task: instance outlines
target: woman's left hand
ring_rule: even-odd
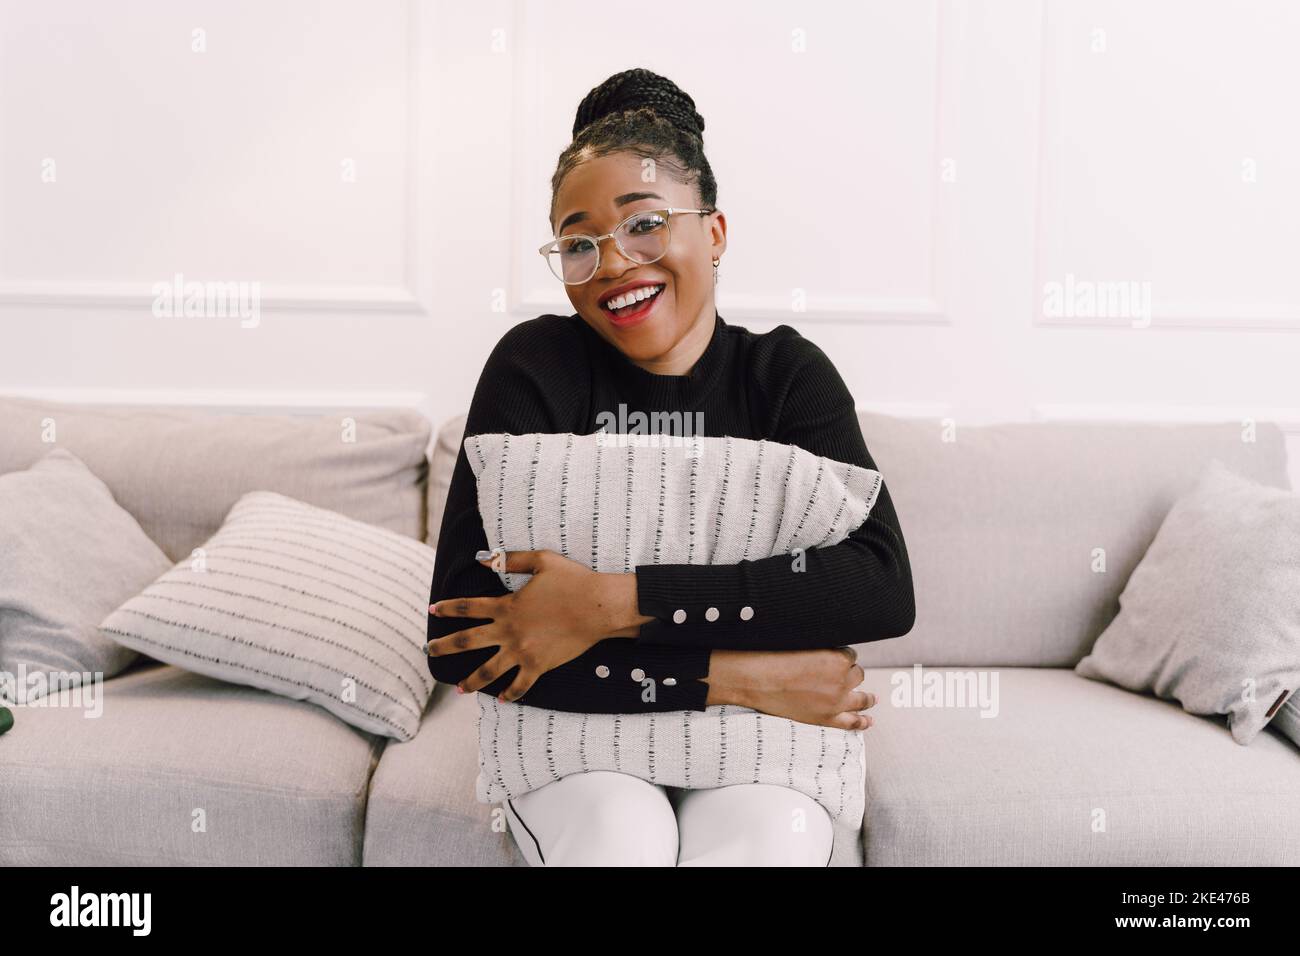
[[[522,696],[542,674],[572,660],[606,637],[625,636],[631,625],[651,619],[637,614],[634,574],[602,574],[551,550],[522,550],[489,555],[481,561],[495,570],[532,574],[532,578],[516,592],[496,597],[446,598],[429,607],[434,616],[491,619],[490,623],[467,628],[427,643],[429,655],[453,654],[480,647],[499,645],[499,651],[458,685],[465,692],[478,691],[518,664],[519,672],[499,699],[508,703]]]

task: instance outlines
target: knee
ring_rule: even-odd
[[[686,796],[680,815],[682,841],[681,866],[827,866],[833,847],[834,835],[832,821],[823,807],[805,795],[783,787],[764,784],[748,784],[694,792]]]
[[[745,857],[744,866],[806,866],[825,867],[831,855],[833,836],[829,822],[810,813],[804,822],[792,814],[792,819],[781,821],[778,817],[771,820],[769,825],[757,825],[748,831],[741,854]]]
[[[678,829],[672,807],[661,790],[646,781],[611,772],[598,789],[590,788],[569,806],[565,822],[557,835],[547,859],[548,866],[676,866],[678,851]]]

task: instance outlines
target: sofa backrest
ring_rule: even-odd
[[[949,441],[939,420],[904,419],[863,411],[860,416],[864,438],[897,508],[912,567],[917,604],[916,625],[906,637],[859,646],[862,666],[944,665],[1073,667],[1119,611],[1118,598],[1174,501],[1196,483],[1205,464],[1216,456],[1231,470],[1268,486],[1290,488],[1284,434],[1276,423],[1257,423],[1252,441],[1244,441],[1242,423],[1037,422],[958,426]]]
[[[1272,487],[1290,488],[1284,434],[1275,423],[1257,422],[1252,442],[1243,440],[1242,423],[1038,422],[959,426],[949,438],[939,420],[899,418],[861,410],[859,416],[865,441],[894,501],[909,554],[918,604],[915,628],[904,638],[858,645],[862,666],[1074,666],[1118,612],[1118,597],[1174,501],[1193,486],[1206,462],[1217,457],[1236,473]],[[441,424],[435,439],[428,485],[430,538],[436,536],[466,421],[463,413]]]
[[[441,424],[437,429],[430,452],[430,468],[427,485],[428,543],[435,548],[440,530],[450,483],[463,439],[467,413],[461,413]]]
[[[417,409],[357,410],[312,414],[219,413],[195,408],[75,404],[0,395],[0,473],[25,469],[56,447],[63,447],[82,460],[109,487],[118,503],[138,520],[146,534],[174,561],[180,561],[215,532],[238,497],[250,490],[270,490],[422,540],[424,536],[428,446],[432,425]]]

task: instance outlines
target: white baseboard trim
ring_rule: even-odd
[[[1109,421],[1150,421],[1171,423],[1241,421],[1249,419],[1259,422],[1274,422],[1288,435],[1300,436],[1300,407],[1234,405],[1187,405],[1124,403],[1036,403],[1030,408],[1034,421],[1104,420]]]

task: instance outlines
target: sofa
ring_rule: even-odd
[[[1170,507],[1212,457],[1261,484],[1290,488],[1284,434],[1274,423],[1259,423],[1249,442],[1238,423],[1037,422],[962,426],[861,411],[862,432],[896,503],[911,559],[917,598],[917,624],[906,637],[859,646],[866,688],[879,697],[866,737],[866,812],[861,830],[837,829],[832,865],[1267,865],[1300,863],[1300,750],[1271,729],[1247,747],[1235,744],[1222,719],[1189,715],[1178,704],[1083,678],[1072,669],[1118,611],[1118,597]],[[215,680],[145,658],[103,684],[103,717],[92,720],[76,708],[17,707],[14,728],[0,737],[0,865],[103,865],[522,866],[500,807],[475,802],[477,708],[473,697],[436,686],[416,737],[405,743],[360,731],[313,704]],[[436,544],[443,505],[464,426],[463,413],[438,425],[416,409],[324,410],[295,414],[166,407],[76,405],[0,396],[0,473],[27,468],[50,449],[41,427],[57,423],[58,443],[82,459],[173,561],[211,536],[240,493],[267,488]],[[913,692],[929,680],[972,692],[935,706]],[[337,439],[341,422],[358,436],[347,448]],[[206,823],[200,833],[188,824],[200,806]]]

